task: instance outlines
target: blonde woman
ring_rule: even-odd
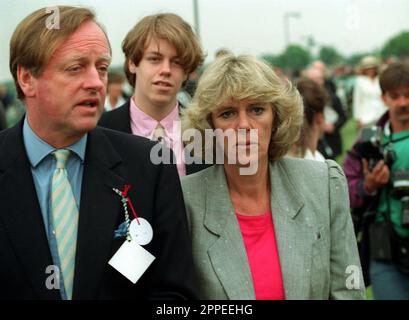
[[[205,299],[360,299],[364,297],[364,287],[354,233],[350,216],[346,180],[341,168],[333,161],[322,162],[283,158],[298,137],[303,121],[303,109],[302,100],[298,92],[290,83],[280,79],[269,66],[250,56],[234,56],[229,54],[216,60],[202,75],[191,106],[185,112],[184,129],[196,128],[205,141],[206,129],[217,130],[227,134],[215,144],[223,147],[224,163],[215,165],[198,173],[182,178],[182,184],[192,240],[194,260],[199,282],[200,298]],[[241,152],[248,156],[248,162],[232,161],[232,155],[238,157]],[[253,174],[243,174],[243,170],[254,164],[255,159],[257,164]],[[236,132],[236,139],[234,143],[229,142],[230,132]],[[203,144],[204,153],[210,144]]]

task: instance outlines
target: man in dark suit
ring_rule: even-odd
[[[105,33],[95,21],[93,12],[85,8],[62,6],[54,8],[54,21],[45,8],[33,12],[19,24],[12,37],[10,48],[10,67],[16,85],[19,98],[23,100],[27,108],[27,115],[17,126],[0,132],[0,299],[184,299],[196,297],[190,245],[180,184],[175,165],[154,165],[150,159],[150,153],[153,143],[146,139],[96,127],[97,121],[103,111],[111,49]],[[136,268],[128,268],[131,261]],[[129,229],[129,223],[137,227]],[[125,258],[119,255],[125,251]]]
[[[5,110],[1,101],[0,102],[0,131],[4,129],[6,129],[7,125],[6,118],[6,114]]]
[[[190,73],[194,71],[202,64],[204,57],[200,44],[190,25],[177,15],[168,13],[146,16],[130,30],[123,42],[122,48],[126,58],[124,68],[129,83],[134,89],[133,96],[123,106],[102,115],[99,125],[131,134],[143,136],[149,139],[162,141],[173,150],[178,170],[180,176],[196,172],[206,167],[196,161],[190,165],[185,159],[185,155],[180,126],[180,116],[182,105],[178,102],[176,97],[178,92],[187,80]]]

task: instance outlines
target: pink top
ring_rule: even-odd
[[[164,128],[166,135],[164,138],[166,145],[171,148],[175,155],[179,176],[186,176],[186,170],[184,162],[184,151],[182,142],[180,120],[178,102],[173,109],[165,118],[160,121],[160,123]],[[135,103],[133,99],[131,99],[130,112],[132,134],[144,137],[152,140],[155,128],[156,128],[159,122],[142,111]]]
[[[255,216],[247,216],[236,213],[240,227],[246,250],[252,276],[256,299],[259,300],[281,300],[285,299],[281,270],[272,216],[272,212],[269,212],[264,214]]]

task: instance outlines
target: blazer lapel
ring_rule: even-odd
[[[312,255],[312,246],[314,239],[313,224],[314,226],[314,217],[300,216],[300,211],[303,206],[303,200],[297,191],[296,185],[290,180],[289,175],[281,161],[278,161],[270,165],[271,199],[271,205],[277,244],[278,248],[285,292],[285,298],[289,300],[300,299],[308,299],[310,292],[310,278]]]
[[[23,120],[20,124],[11,129],[1,149],[3,155],[0,165],[0,173],[4,171],[0,178],[0,200],[1,208],[0,217],[3,221],[11,243],[31,286],[40,299],[61,299],[59,290],[49,290],[46,286],[46,279],[51,275],[46,273],[47,267],[53,265],[53,263],[47,239],[43,220],[27,155],[24,147],[22,135],[22,128]]]
[[[219,165],[215,166],[211,176],[206,179],[206,211],[204,221],[205,227],[212,233],[219,235],[218,240],[208,249],[208,253],[215,272],[229,299],[255,299],[254,289],[246,252],[240,230],[230,198],[227,187],[223,166]],[[227,260],[226,253],[232,253]]]
[[[110,258],[112,242],[118,219],[118,212],[122,212],[120,198],[111,188],[123,189],[125,180],[112,171],[122,160],[104,134],[101,129],[97,128],[89,133],[87,147],[82,185],[77,244],[73,298],[78,299],[95,299],[98,291],[99,285]]]

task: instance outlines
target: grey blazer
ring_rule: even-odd
[[[355,236],[349,211],[349,203],[346,179],[340,167],[333,161],[322,162],[290,158],[285,158],[270,164],[269,170],[271,185],[271,205],[286,299],[365,299],[365,290]],[[192,241],[195,267],[197,272],[202,299],[255,299],[254,287],[245,249],[240,230],[229,195],[223,165],[215,165],[200,172],[182,178],[182,185]]]

